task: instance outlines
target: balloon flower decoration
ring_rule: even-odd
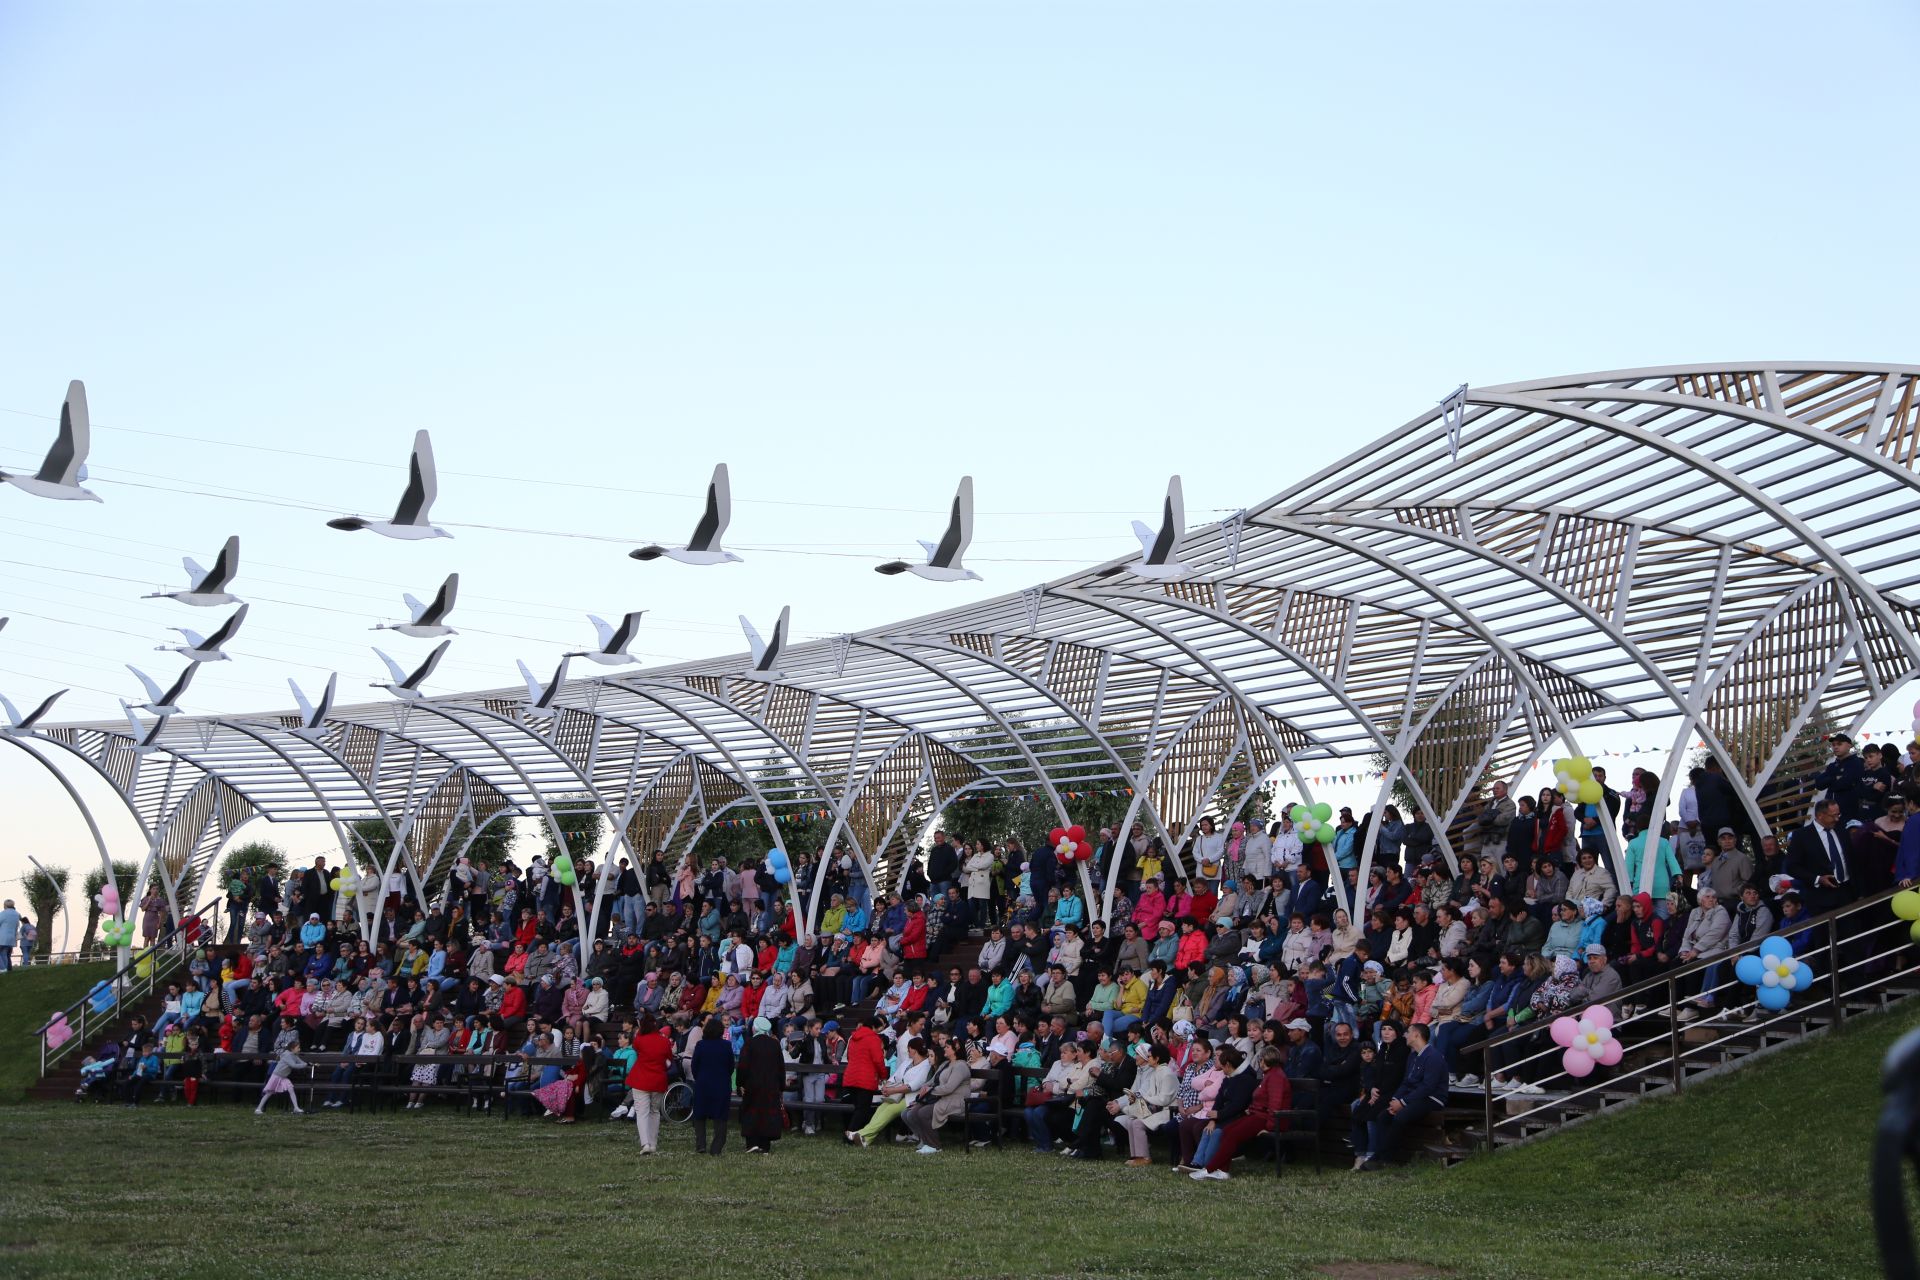
[[[564,851],[556,856],[553,863],[552,872],[561,885],[572,886],[577,882],[577,874],[571,857]]]
[[[121,909],[121,900],[115,883],[110,877],[105,885],[93,896],[102,917],[118,917]]]
[[[766,861],[776,882],[782,885],[790,884],[793,878],[792,868],[787,854],[781,849],[776,847],[769,850]]]
[[[1604,799],[1605,791],[1603,784],[1593,777],[1593,765],[1587,757],[1577,756],[1554,761],[1556,787],[1567,799],[1586,805],[1598,804]]]
[[[112,1009],[117,1002],[117,993],[111,980],[102,979],[89,991],[88,999],[94,1011],[103,1013]]]
[[[1304,843],[1332,844],[1338,833],[1331,821],[1333,814],[1330,804],[1323,802],[1308,804],[1294,804],[1288,813]]]
[[[350,864],[342,867],[338,873],[333,876],[329,882],[331,888],[336,891],[355,891],[357,887],[357,876],[355,870]]]
[[[1597,1066],[1613,1066],[1622,1059],[1622,1043],[1613,1036],[1614,1015],[1605,1005],[1595,1004],[1575,1015],[1560,1016],[1551,1024],[1550,1033],[1554,1043],[1563,1048],[1562,1068],[1570,1077],[1583,1078],[1591,1074]]]
[[[1049,844],[1053,847],[1060,862],[1066,864],[1090,861],[1094,851],[1093,844],[1088,840],[1084,827],[1076,825],[1066,828],[1054,828],[1049,834]]]
[[[101,923],[101,937],[103,942],[112,947],[121,947],[131,945],[134,935],[133,923],[129,920],[125,921],[111,918]]]
[[[1912,922],[1910,936],[1914,942],[1920,943],[1920,890],[1909,889],[1893,895],[1891,903],[1895,915],[1902,920]]]
[[[49,1051],[57,1049],[73,1037],[74,1033],[63,1012],[55,1013],[43,1029],[43,1034],[46,1047]]]
[[[1786,939],[1775,936],[1761,942],[1758,954],[1743,955],[1736,963],[1736,974],[1739,980],[1756,988],[1756,1000],[1761,1007],[1768,1010],[1778,1010],[1786,1007],[1795,991],[1807,989],[1813,981],[1812,971],[1794,956]]]

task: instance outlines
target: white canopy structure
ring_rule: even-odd
[[[59,773],[80,762],[108,780],[150,839],[147,872],[189,910],[221,845],[247,820],[328,821],[351,849],[350,820],[374,818],[393,836],[390,860],[424,889],[461,853],[452,841],[511,815],[553,821],[560,800],[604,814],[614,857],[686,850],[716,819],[826,812],[837,842],[875,875],[904,875],[903,852],[956,797],[1000,788],[1038,795],[1066,822],[1066,791],[1131,788],[1135,815],[1177,848],[1236,764],[1260,779],[1289,775],[1303,798],[1307,762],[1365,755],[1387,760],[1380,798],[1404,781],[1442,838],[1486,775],[1513,780],[1555,743],[1571,755],[1590,727],[1649,719],[1672,724],[1676,749],[1704,740],[1762,832],[1804,800],[1769,784],[1808,727],[1858,727],[1919,664],[1920,367],[1787,363],[1639,369],[1469,389],[1229,519],[1185,532],[1172,558],[1192,574],[1153,581],[1118,559],[1019,593],[780,652],[777,679],[751,678],[746,654],[576,678],[534,702],[523,685],[418,700],[235,716],[169,718],[141,751],[125,721],[16,728],[4,738]],[[371,924],[379,883],[367,876],[360,906]],[[802,919],[820,909],[798,885]]]

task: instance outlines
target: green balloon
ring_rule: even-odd
[[[1289,815],[1292,821],[1298,824],[1305,821],[1310,814],[1305,804],[1295,804],[1289,811]]]
[[[1336,830],[1330,826],[1321,826],[1314,835],[1319,844],[1330,844],[1334,842],[1337,834]]]
[[[1333,815],[1332,807],[1323,801],[1311,805],[1311,812],[1313,817],[1322,822],[1329,821]]]

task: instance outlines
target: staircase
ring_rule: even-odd
[[[1815,971],[1810,990],[1796,991],[1787,1007],[1770,1013],[1753,1003],[1754,988],[1740,982],[1733,969],[1739,956],[1758,951],[1758,942],[1710,960],[1682,966],[1624,991],[1609,1003],[1617,1018],[1612,1032],[1625,1049],[1620,1063],[1579,1078],[1564,1072],[1561,1049],[1539,1028],[1525,1028],[1465,1049],[1462,1064],[1483,1078],[1473,1091],[1456,1088],[1441,1123],[1456,1132],[1432,1152],[1449,1161],[1545,1136],[1584,1119],[1635,1104],[1643,1098],[1683,1092],[1689,1085],[1736,1069],[1751,1060],[1841,1025],[1849,1018],[1887,1010],[1920,994],[1920,948],[1911,941],[1908,922],[1893,917],[1888,892],[1813,920],[1795,932],[1797,957]],[[1489,1054],[1503,1057],[1508,1071],[1541,1087],[1539,1093],[1501,1093],[1492,1086]],[[1715,963],[1714,1008],[1682,1022],[1693,991]]]
[[[178,932],[135,955],[132,961],[109,978],[117,993],[117,1002],[104,1012],[95,1012],[87,994],[62,1011],[75,1034],[57,1049],[47,1049],[43,1038],[41,1046],[41,1071],[39,1079],[26,1090],[27,1096],[38,1100],[70,1097],[80,1080],[79,1065],[86,1055],[100,1044],[123,1034],[132,1015],[142,1014],[151,1026],[163,1010],[165,985],[175,975],[184,971],[187,946],[184,935]]]

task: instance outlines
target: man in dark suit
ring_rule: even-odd
[[[1445,1057],[1430,1042],[1427,1024],[1415,1023],[1407,1029],[1407,1040],[1411,1054],[1401,1086],[1389,1103],[1388,1112],[1368,1123],[1368,1152],[1363,1168],[1368,1171],[1380,1170],[1383,1161],[1397,1149],[1407,1129],[1427,1115],[1444,1107],[1448,1098],[1449,1082]]]
[[[1829,798],[1816,804],[1813,824],[1796,831],[1790,837],[1785,866],[1809,911],[1816,915],[1834,910],[1853,900],[1857,893],[1846,836],[1841,827],[1842,816],[1840,800]]]
[[[319,912],[323,921],[332,920],[333,895],[330,885],[330,877],[324,857],[316,857],[313,866],[302,873],[301,880],[302,897],[309,910]]]

